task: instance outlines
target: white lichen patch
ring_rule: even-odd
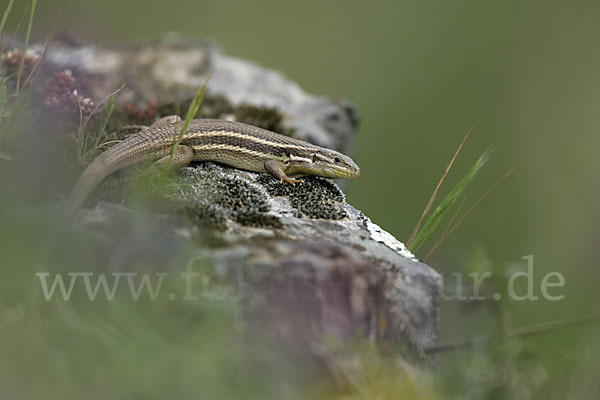
[[[366,226],[370,234],[371,239],[378,242],[382,243],[399,254],[406,258],[416,261],[419,261],[414,254],[413,254],[406,248],[405,244],[399,241],[392,235],[373,222],[369,219],[366,220]]]

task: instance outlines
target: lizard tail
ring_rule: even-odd
[[[146,155],[142,149],[143,138],[134,136],[110,148],[99,156],[87,167],[79,178],[64,204],[48,235],[42,247],[40,266],[44,264],[51,256],[56,247],[59,240],[91,192],[104,178],[117,171],[143,160]]]
[[[70,223],[76,213],[82,206],[89,195],[95,187],[109,175],[119,170],[138,162],[137,158],[131,157],[131,144],[126,140],[112,147],[99,156],[86,168],[77,181],[66,201],[61,215],[61,219],[59,223],[63,228]]]
[[[40,258],[37,263],[39,268],[44,268],[54,253],[56,249],[60,239],[73,219],[78,210],[83,204],[90,193],[103,179],[115,170],[110,163],[110,160],[114,155],[117,145],[102,154],[91,163],[84,171],[76,183],[59,213],[57,219],[55,219],[41,245],[41,249]]]

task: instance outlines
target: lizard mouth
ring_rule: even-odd
[[[361,173],[359,168],[352,170],[336,170],[335,172],[336,178],[346,178],[344,179],[350,178],[354,178],[358,177],[362,174]]]
[[[354,178],[359,177],[361,173],[360,168],[352,166],[350,168],[346,166],[342,167],[342,166],[337,167],[335,166],[329,166],[321,169],[319,175],[330,178],[345,179]]]

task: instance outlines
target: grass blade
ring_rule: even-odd
[[[406,243],[408,247],[411,245],[416,236],[435,201],[443,183],[445,181],[446,177],[458,155],[462,149],[464,144],[470,135],[475,126],[474,124],[465,135],[463,138],[451,160],[433,192],[419,220],[409,238]]]
[[[64,12],[66,6],[67,0],[63,0],[61,8],[55,21],[51,31],[47,38],[41,55],[36,63],[33,67],[31,71],[24,84],[25,87],[29,82],[35,76],[38,69],[41,65],[44,60],[47,53],[48,48],[54,37],[59,23],[61,19]]]
[[[166,170],[169,170],[172,164],[172,161],[175,154],[177,148],[184,134],[187,130],[191,122],[196,115],[199,109],[204,95],[211,77],[211,74],[209,74],[201,88],[199,89],[189,107],[184,121],[182,126],[172,145],[170,156],[166,166]]]
[[[503,339],[508,339],[529,336],[559,329],[569,328],[580,325],[595,324],[600,323],[600,315],[590,315],[569,319],[565,319],[549,321],[510,330],[504,334]],[[478,347],[497,338],[492,336],[488,336],[463,341],[442,343],[424,349],[426,354],[434,354],[450,350],[467,349],[477,345]]]
[[[87,149],[88,145],[87,127],[93,116],[97,115],[103,105],[105,104],[103,111],[102,118],[94,145],[94,147],[91,151],[95,150],[97,147],[110,117],[113,111],[118,96],[125,85],[122,85],[120,88],[104,98],[98,103],[87,117],[83,120],[83,114],[80,108],[80,120],[81,120],[77,137],[77,146],[79,159],[84,162],[89,154]]]
[[[29,20],[26,34],[24,46],[21,58],[18,66],[17,79],[16,92],[18,95],[20,87],[20,83],[24,62],[29,42],[33,20],[34,15],[37,2],[37,0],[32,0]]]
[[[416,236],[414,240],[407,248],[412,252],[417,252],[438,227],[439,225],[448,214],[450,210],[455,203],[457,198],[464,190],[478,172],[488,160],[492,151],[489,147],[480,157],[467,173],[441,202],[424,224],[422,228]]]
[[[25,107],[28,102],[29,98],[29,94],[25,93],[18,97],[14,103],[10,106],[10,110],[6,119],[7,120],[0,125],[0,145],[2,145],[9,141],[12,131],[13,126],[20,116]]]
[[[1,46],[0,49],[0,53],[5,53],[10,44],[14,39],[19,31],[22,25],[29,10],[29,4],[24,10],[22,15],[16,27],[13,31],[8,41]]]
[[[8,17],[11,11],[14,0],[10,0],[8,5],[4,12],[2,19],[2,20],[0,23],[0,35],[1,35],[5,24]]]
[[[0,79],[0,110],[3,110],[4,105],[6,100],[6,90],[7,92],[6,84],[4,79]],[[0,112],[0,120],[1,120],[3,116],[3,112],[1,111]]]
[[[110,95],[107,101],[105,108],[102,113],[102,118],[98,128],[97,137],[98,138],[102,137],[115,106],[117,98],[124,85],[115,92]]]
[[[424,260],[426,262],[430,257],[445,240],[474,210],[486,197],[494,191],[496,187],[500,185],[506,178],[512,174],[513,170],[510,170],[493,185],[489,190],[485,192],[457,222],[453,225],[454,216],[448,225],[446,229],[432,248]]]

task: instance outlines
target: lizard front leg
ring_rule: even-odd
[[[292,178],[287,176],[284,170],[286,165],[283,162],[274,160],[268,160],[264,162],[264,167],[267,172],[271,175],[280,180],[281,183],[286,182],[294,186],[297,183],[303,183],[304,181],[298,179]]]

